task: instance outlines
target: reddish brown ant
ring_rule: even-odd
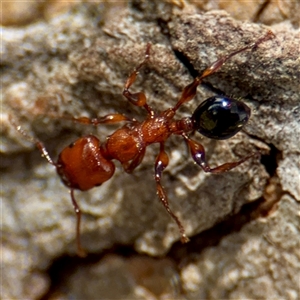
[[[187,133],[197,131],[210,138],[217,139],[227,139],[238,133],[247,122],[250,116],[250,108],[242,102],[225,96],[214,96],[201,103],[191,116],[178,120],[174,120],[174,116],[181,105],[193,99],[196,94],[197,88],[204,78],[214,73],[230,58],[249,49],[253,50],[261,43],[272,37],[274,33],[270,31],[254,43],[220,58],[204,70],[202,74],[196,77],[193,82],[185,87],[179,100],[174,106],[160,113],[156,113],[147,103],[146,97],[143,92],[131,93],[129,89],[135,81],[140,69],[149,61],[151,44],[147,44],[144,60],[131,74],[126,81],[123,94],[131,104],[145,108],[148,117],[142,122],[132,120],[121,114],[110,114],[100,118],[91,119],[84,117],[79,118],[71,117],[74,122],[93,125],[125,122],[127,123],[107,137],[102,144],[97,137],[90,135],[82,137],[62,150],[56,163],[52,160],[43,143],[27,135],[20,127],[16,126],[21,133],[36,144],[38,148],[50,164],[54,165],[62,181],[70,190],[71,198],[77,217],[76,234],[78,255],[85,256],[85,252],[82,248],[80,240],[80,230],[81,212],[74,196],[74,189],[85,191],[100,185],[112,177],[115,170],[115,166],[112,160],[120,161],[126,173],[130,173],[142,162],[147,146],[156,143],[160,143],[160,150],[155,162],[155,177],[157,192],[160,200],[169,214],[177,224],[181,235],[181,240],[183,244],[189,240],[180,221],[170,208],[166,193],[161,183],[162,173],[168,164],[169,159],[164,147],[164,143],[172,134],[181,135],[189,147],[193,159],[205,172],[218,173],[229,171],[256,154],[253,153],[235,162],[229,162],[213,168],[206,162],[204,146],[188,137]]]

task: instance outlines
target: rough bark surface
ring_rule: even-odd
[[[192,76],[204,69],[219,57],[256,40],[268,31],[265,26],[249,22],[238,21],[223,11],[201,11],[196,7],[187,3],[180,9],[181,1],[133,1],[116,5],[93,3],[76,5],[66,13],[56,15],[48,20],[17,28],[2,27],[1,68],[2,72],[1,123],[1,148],[2,240],[1,260],[2,270],[2,299],[39,298],[43,295],[48,299],[109,299],[152,299],[164,297],[190,299],[299,299],[299,212],[300,190],[299,142],[300,138],[299,57],[300,30],[288,21],[270,26],[276,37],[262,44],[254,51],[248,51],[234,57],[198,88],[197,97],[178,111],[178,117],[190,115],[200,102],[219,91],[243,99],[252,109],[252,118],[244,131],[227,141],[214,141],[194,135],[206,148],[209,162],[214,165],[234,160],[253,151],[260,151],[263,155],[262,161],[254,158],[228,173],[219,175],[206,174],[193,164],[183,140],[172,136],[165,147],[170,156],[170,164],[164,173],[163,182],[168,194],[171,207],[182,221],[193,242],[185,246],[177,244],[168,252],[179,237],[178,229],[157,199],[153,174],[154,159],[159,150],[156,145],[149,148],[142,164],[132,175],[126,174],[118,164],[115,176],[102,186],[84,193],[76,192],[76,198],[83,212],[82,229],[82,243],[93,258],[83,261],[73,258],[71,272],[59,266],[67,255],[75,257],[75,217],[67,188],[62,185],[53,167],[46,162],[32,144],[17,132],[9,119],[11,117],[31,135],[43,141],[54,160],[64,147],[79,136],[90,133],[97,135],[103,142],[116,126],[83,126],[55,116],[65,115],[97,117],[117,111],[142,121],[146,112],[129,104],[121,95],[128,74],[143,60],[146,44],[152,42],[150,62],[140,73],[132,90],[145,92],[149,103],[155,110],[161,111],[175,104],[183,88],[192,81]],[[238,225],[214,242],[215,225],[234,216],[241,216],[239,223],[248,223],[239,231]],[[159,263],[142,255],[169,257]],[[212,234],[204,242],[202,233],[211,230]],[[125,244],[131,255],[126,255],[121,251]],[[107,250],[115,254],[103,257]],[[54,277],[62,278],[59,285]],[[107,284],[97,284],[106,280]]]

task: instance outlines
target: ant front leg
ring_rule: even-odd
[[[209,165],[206,161],[205,156],[205,150],[203,146],[199,143],[189,138],[186,134],[182,134],[182,135],[187,143],[191,153],[193,160],[206,172],[217,174],[226,172],[236,167],[244,162],[250,158],[256,155],[256,153],[253,153],[249,155],[244,157],[238,161],[234,162],[225,163],[219,166],[212,168]]]
[[[74,122],[86,125],[93,125],[95,126],[101,124],[113,124],[125,121],[129,122],[133,122],[134,120],[127,117],[121,114],[117,113],[115,114],[109,114],[105,116],[96,118],[81,117],[63,116],[62,117],[62,118],[73,121]]]
[[[41,153],[43,157],[45,157],[48,162],[49,163],[54,166],[55,166],[57,170],[59,168],[59,164],[54,162],[50,156],[46,148],[43,143],[34,137],[30,135],[19,126],[14,119],[10,116],[9,115],[9,119],[11,123],[16,129],[19,133],[23,135],[26,139],[36,145],[36,146]],[[76,213],[77,219],[76,232],[77,250],[78,256],[82,257],[86,257],[86,253],[81,246],[80,235],[81,211],[79,206],[76,201],[74,195],[74,189],[71,188],[70,191],[71,198],[75,213]]]
[[[74,189],[70,189],[70,193],[72,202],[76,216],[77,220],[76,225],[76,239],[77,249],[77,253],[79,257],[86,257],[87,254],[86,253],[84,249],[82,248],[81,243],[80,227],[81,223],[81,211],[79,206],[76,201],[74,194]]]
[[[129,122],[133,122],[134,120],[127,117],[119,113],[109,114],[102,117],[93,118],[83,117],[75,117],[71,115],[57,115],[53,113],[48,113],[46,116],[57,119],[63,119],[71,121],[85,125],[93,125],[95,126],[101,124],[113,124],[125,121]],[[56,97],[60,103],[61,102],[65,100],[62,94],[58,93],[57,92]]]
[[[161,184],[162,173],[167,166],[169,162],[169,159],[167,154],[164,149],[164,144],[160,142],[160,151],[155,163],[155,177],[157,189],[157,193],[159,197],[160,200],[169,214],[175,221],[176,222],[180,232],[181,236],[181,242],[186,244],[189,240],[185,233],[185,230],[183,226],[178,218],[170,209],[168,200],[167,195],[164,189]]]
[[[135,81],[140,69],[146,64],[150,57],[150,51],[151,45],[149,42],[147,45],[144,61],[141,64],[137,66],[128,78],[125,84],[123,92],[123,96],[124,96],[128,99],[130,103],[136,106],[143,106],[147,111],[149,115],[153,116],[154,112],[151,108],[147,103],[146,95],[142,92],[132,93],[128,90]]]
[[[128,163],[123,163],[122,165],[126,173],[132,173],[134,169],[138,166],[139,166],[143,159],[146,151],[146,148],[142,148],[134,158]]]

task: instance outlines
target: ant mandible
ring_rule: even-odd
[[[52,160],[43,143],[24,132],[20,126],[15,126],[23,135],[35,143],[37,147],[50,164],[56,167],[57,172],[63,182],[70,190],[71,199],[77,216],[76,231],[77,251],[79,256],[85,257],[86,253],[81,246],[80,234],[81,211],[75,199],[74,190],[86,191],[103,183],[113,176],[115,169],[114,159],[119,161],[126,172],[131,173],[143,160],[147,146],[156,143],[160,143],[160,150],[154,165],[156,186],[158,196],[167,211],[177,224],[181,237],[181,242],[185,243],[189,241],[182,223],[170,208],[167,195],[161,183],[162,174],[170,161],[164,147],[164,143],[172,134],[181,135],[187,144],[193,159],[205,172],[216,173],[221,173],[231,170],[255,155],[255,152],[235,162],[229,162],[213,168],[206,162],[204,147],[198,142],[190,138],[187,134],[191,132],[196,131],[207,137],[218,140],[227,139],[238,133],[247,122],[250,116],[250,108],[242,102],[225,96],[214,96],[201,103],[190,117],[186,117],[179,120],[174,120],[174,116],[181,105],[193,99],[196,94],[197,88],[203,79],[218,71],[223,64],[233,56],[250,49],[254,50],[261,43],[275,36],[269,31],[265,35],[252,44],[244,47],[218,59],[207,68],[188,85],[184,89],[178,102],[172,107],[160,113],[156,113],[147,103],[146,95],[142,92],[132,93],[128,90],[135,81],[140,70],[150,58],[151,43],[147,44],[144,60],[134,70],[128,78],[124,86],[123,95],[133,105],[143,107],[147,112],[147,116],[143,122],[130,119],[121,114],[110,114],[103,117],[91,119],[84,117],[77,118],[73,117],[67,118],[79,123],[96,125],[101,124],[111,124],[121,122],[127,123],[107,137],[105,142],[101,143],[98,138],[92,135],[88,135],[80,138],[62,150],[56,163]]]

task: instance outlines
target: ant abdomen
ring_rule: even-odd
[[[77,140],[62,150],[59,156],[56,166],[57,172],[65,185],[73,189],[78,189],[82,191],[85,191],[97,186],[110,179],[113,175],[115,170],[115,166],[113,162],[105,158],[100,148],[100,143],[99,139],[92,135],[88,135]]]
[[[213,96],[200,104],[194,112],[191,118],[195,130],[207,137],[218,140],[227,139],[233,136],[242,129],[242,128],[247,122],[250,116],[251,112],[250,108],[244,103],[240,101],[224,96]]]

